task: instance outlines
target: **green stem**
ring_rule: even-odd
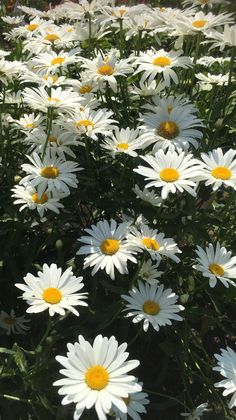
[[[160,396],[164,398],[165,398],[175,401],[179,404],[183,406],[187,411],[191,412],[191,409],[184,403],[175,397],[170,396],[167,394],[162,393],[154,391],[148,390],[150,389],[143,388],[143,391],[153,395]]]
[[[49,315],[47,327],[45,332],[42,338],[37,346],[35,351],[36,353],[41,351],[41,348],[43,343],[46,339],[48,336],[51,329],[53,325],[52,323],[51,316]]]
[[[201,38],[201,32],[199,31],[197,35],[195,50],[193,62],[192,75],[191,80],[190,93],[191,91],[190,97],[192,97],[194,82],[195,77],[195,73],[196,65],[199,54]]]
[[[120,18],[119,20],[120,30],[120,41],[119,46],[120,56],[120,60],[123,56],[123,19]]]
[[[226,93],[225,102],[223,109],[223,117],[225,117],[227,101],[228,101],[230,95],[230,91],[232,80],[233,73],[234,69],[234,63],[236,52],[236,47],[234,46],[233,45],[231,53],[231,57],[229,65],[229,73],[228,84],[226,89]]]
[[[91,52],[92,46],[92,24],[91,17],[90,13],[88,13],[88,17],[89,31],[89,52]]]
[[[47,117],[48,117],[47,123],[48,121],[47,128],[47,136],[44,145],[42,155],[42,161],[43,161],[45,156],[46,150],[48,144],[51,131],[52,127],[53,115],[53,108],[49,107],[48,109],[48,113]]]

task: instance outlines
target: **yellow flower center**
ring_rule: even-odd
[[[165,121],[161,123],[157,129],[157,134],[169,140],[171,140],[177,137],[178,136],[180,131],[178,125],[173,121]]]
[[[147,237],[142,239],[143,244],[149,249],[152,249],[154,251],[158,251],[160,247],[160,246],[156,240],[151,238],[150,238]]]
[[[108,76],[112,75],[114,70],[112,66],[108,64],[103,64],[105,65],[100,66],[97,70],[98,73],[102,75]]]
[[[57,103],[61,102],[61,100],[57,98],[53,97],[48,97],[48,102],[50,102],[54,101],[55,102],[59,102]]]
[[[172,112],[173,108],[174,107],[170,105],[170,106],[167,107],[167,110],[169,114]]]
[[[79,90],[80,93],[83,94],[91,92],[92,88],[92,86],[90,85],[83,85],[85,86],[81,86]]]
[[[165,67],[170,65],[171,63],[171,59],[165,56],[161,57],[158,57],[154,58],[152,64],[161,67]]]
[[[176,169],[172,168],[166,168],[162,170],[161,170],[159,175],[160,175],[161,180],[167,182],[174,182],[178,180],[180,175],[179,176],[179,172]]]
[[[209,0],[199,0],[200,4],[208,4]]]
[[[34,128],[37,126],[33,123],[28,123],[23,126],[26,128],[30,128],[28,129]]]
[[[57,57],[55,58],[51,61],[51,65],[54,65],[52,66],[59,64],[59,65],[63,63],[65,60],[65,58],[61,57]]]
[[[232,173],[227,167],[217,166],[219,167],[215,167],[211,172],[211,175],[217,179],[226,180],[230,179],[232,175]]]
[[[85,381],[89,388],[93,390],[97,390],[99,391],[105,388],[107,385],[109,381],[109,374],[107,370],[102,366],[98,365],[94,365],[88,369],[85,375]]]
[[[61,38],[56,34],[49,34],[45,36],[44,39],[48,41],[53,43],[55,41]]]
[[[127,150],[128,150],[128,143],[118,143],[117,146],[118,149]]]
[[[5,317],[4,320],[5,324],[10,325],[14,325],[16,321],[15,318],[9,317]]]
[[[224,269],[221,265],[213,263],[209,265],[209,269],[211,273],[217,276],[221,276],[224,275]]]
[[[28,31],[32,32],[38,28],[40,26],[37,24],[28,24],[30,25],[26,25],[25,27]]]
[[[50,75],[46,75],[42,77],[44,78],[43,79],[47,81],[48,79],[52,79],[51,80],[53,84],[57,82],[58,80],[58,76],[56,75],[52,75],[48,76]]]
[[[49,167],[45,167],[41,169],[40,174],[43,177],[50,179],[54,179],[58,177],[59,173],[59,171],[57,167],[51,166],[47,166]]]
[[[160,311],[160,305],[156,302],[152,300],[147,300],[143,305],[143,311],[149,315],[157,315]]]
[[[41,204],[41,205],[47,202],[48,200],[48,195],[47,197],[46,193],[43,193],[41,197],[42,198],[39,198],[37,193],[34,193],[31,197],[34,203],[35,202],[37,204]]]
[[[206,25],[207,21],[208,20],[197,20],[193,22],[192,21],[192,26],[196,28],[202,28]]]
[[[57,143],[57,137],[52,135],[50,135],[48,139],[50,141],[48,142],[55,143],[53,142]]]
[[[51,287],[46,289],[45,289],[42,295],[42,299],[43,298],[45,302],[52,304],[56,304],[60,302],[62,298],[62,294],[60,290],[57,288]]]
[[[77,128],[82,127],[87,127],[92,126],[93,128],[95,124],[90,120],[88,120],[84,119],[86,120],[81,120],[77,122],[76,121],[76,126]]]
[[[100,246],[100,248],[103,254],[108,255],[114,255],[119,249],[120,244],[119,240],[114,239],[110,238],[103,240]]]

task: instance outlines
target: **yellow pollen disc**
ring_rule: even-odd
[[[211,171],[211,175],[217,179],[226,180],[230,179],[232,175],[232,173],[227,167],[223,167],[219,166],[217,167],[216,167]]]
[[[131,398],[129,397],[124,398],[126,397],[122,398],[126,405],[127,406],[128,406],[131,400]]]
[[[109,381],[109,375],[107,371],[103,366],[95,365],[88,369],[85,375],[85,381],[89,388],[93,390],[97,390],[99,391],[105,388],[107,385]]]
[[[143,244],[149,249],[152,249],[154,251],[158,251],[160,247],[160,246],[157,241],[151,238],[150,238],[147,237],[142,239]]]
[[[193,22],[192,21],[192,26],[196,28],[202,28],[206,25],[207,21],[208,20],[197,20]]]
[[[92,88],[92,86],[90,85],[83,85],[85,86],[81,86],[79,90],[80,93],[82,94],[91,92]]]
[[[178,180],[179,178],[179,173],[176,169],[172,168],[166,168],[162,170],[161,170],[159,175],[160,175],[161,180],[167,182],[174,182]]]
[[[49,142],[53,143],[53,142],[57,143],[57,137],[52,135],[50,135],[48,139],[49,141]]]
[[[163,56],[165,57],[158,57],[154,58],[152,63],[157,66],[161,67],[165,67],[170,65],[171,63],[171,59],[167,57]]]
[[[4,318],[4,320],[5,324],[10,325],[14,325],[16,321],[15,322],[15,318],[8,317]]]
[[[24,127],[27,128],[31,128],[29,129],[34,128],[37,126],[33,123],[28,123],[27,125],[26,123]]]
[[[53,65],[62,64],[65,60],[65,58],[61,57],[57,57],[55,58],[51,61],[51,65]]]
[[[35,202],[37,204],[41,204],[41,205],[47,202],[48,200],[48,195],[47,197],[46,193],[43,193],[41,197],[42,198],[39,198],[37,193],[34,193],[31,197],[34,203]]]
[[[156,302],[151,300],[147,300],[143,305],[143,311],[149,315],[157,315],[160,311],[160,305]]]
[[[177,137],[178,136],[180,131],[178,125],[173,121],[165,121],[161,123],[157,129],[157,134],[169,140],[171,140]]]
[[[128,150],[128,143],[118,143],[117,146],[118,149],[127,150]]]
[[[169,106],[168,105],[167,110],[169,114],[172,112],[173,108],[173,106]]]
[[[40,175],[43,177],[50,179],[54,179],[58,177],[59,173],[59,172],[58,168],[53,166],[48,166],[50,167],[45,167],[41,169]]]
[[[101,74],[102,75],[108,76],[112,75],[114,70],[112,66],[108,64],[105,64],[101,66],[97,69],[97,73]]]
[[[81,120],[76,123],[76,127],[78,128],[83,126],[84,127],[88,127],[90,126],[94,127],[94,123],[90,120]]]
[[[48,41],[53,42],[61,38],[57,35],[55,34],[49,34],[45,36],[44,39]]]
[[[53,75],[47,76],[49,75],[45,75],[44,74],[43,79],[47,81],[49,79],[49,77],[54,85],[55,81],[56,83],[58,79],[58,76],[57,75]]]
[[[100,248],[103,254],[108,255],[113,255],[119,250],[119,246],[120,244],[119,240],[114,239],[110,238],[103,240],[100,246]]]
[[[221,276],[224,275],[224,268],[220,265],[213,263],[209,265],[209,269],[211,273],[217,276]]]
[[[28,24],[30,25],[26,25],[25,27],[28,31],[32,32],[38,28],[40,26],[37,24]]]
[[[119,13],[122,18],[123,16],[126,12],[126,9],[121,9],[120,8]]]
[[[158,10],[163,13],[164,12],[166,11],[166,8],[164,7],[162,7]]]
[[[53,97],[49,97],[48,100],[48,102],[54,101],[59,103],[60,101],[61,103],[61,100],[57,98]]]
[[[60,302],[62,298],[62,294],[60,290],[56,288],[52,287],[50,288],[45,289],[42,295],[42,299],[43,298],[45,302],[52,304],[56,304]]]
[[[209,0],[199,0],[200,4],[208,4]]]

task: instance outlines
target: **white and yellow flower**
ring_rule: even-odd
[[[236,279],[236,256],[232,257],[232,251],[227,251],[225,247],[221,247],[218,241],[215,248],[211,243],[209,245],[205,250],[199,246],[197,246],[197,250],[195,251],[198,257],[197,260],[197,264],[192,267],[201,272],[202,272],[203,276],[209,278],[209,284],[212,288],[216,286],[218,279],[222,282],[224,286],[228,288],[230,284],[231,285],[236,286],[236,282],[229,279]]]
[[[201,175],[201,179],[205,181],[205,185],[212,185],[214,191],[215,191],[222,186],[230,187],[236,190],[236,150],[230,149],[224,154],[222,148],[217,148],[208,153],[209,154],[204,153],[200,154],[203,161],[203,166]]]
[[[30,320],[26,319],[24,315],[22,316],[17,316],[16,317],[15,312],[12,308],[9,314],[2,310],[0,314],[0,328],[6,330],[6,334],[9,335],[12,333],[15,334],[26,334],[29,329],[30,329],[27,325],[28,321]]]
[[[51,92],[49,94],[44,87],[41,86],[37,88],[25,88],[23,92],[23,99],[26,104],[32,108],[43,112],[47,112],[49,108],[53,108],[60,111],[67,112],[71,113],[75,108],[75,107],[79,107],[80,103],[80,98],[78,94],[70,89],[64,90],[60,87],[56,88],[51,88]]]
[[[227,346],[226,349],[220,349],[222,353],[214,355],[218,362],[216,367],[213,368],[213,370],[218,372],[226,379],[214,384],[217,388],[221,387],[225,388],[223,392],[223,396],[228,396],[229,394],[233,394],[228,404],[230,409],[236,407],[236,355],[235,351],[231,348]]]
[[[159,279],[163,273],[162,271],[158,271],[157,268],[159,267],[160,263],[160,261],[157,261],[154,265],[152,259],[149,259],[143,263],[138,274],[138,277],[143,280],[152,285],[155,284],[159,284]]]
[[[137,129],[123,128],[119,129],[118,126],[104,141],[101,145],[104,149],[108,150],[114,158],[118,154],[125,154],[134,157],[138,156],[136,150],[143,149],[144,145],[144,142],[139,130]]]
[[[29,307],[25,312],[32,313],[38,313],[49,309],[49,315],[52,316],[56,313],[61,315],[65,315],[65,309],[73,313],[74,315],[79,316],[79,312],[74,307],[79,305],[82,306],[87,306],[87,303],[83,301],[87,298],[87,293],[78,293],[85,285],[82,283],[83,277],[77,277],[73,275],[71,266],[62,273],[62,268],[58,268],[56,264],[52,264],[49,266],[45,263],[43,266],[43,270],[38,272],[38,276],[36,277],[29,273],[24,278],[25,284],[18,283],[14,285],[24,292],[22,298],[27,301]]]
[[[149,203],[155,207],[160,207],[163,202],[162,198],[160,196],[156,195],[154,190],[149,190],[146,188],[143,189],[143,191],[139,188],[137,183],[133,189],[134,194],[135,193],[137,198],[139,198],[144,201],[148,203]]]
[[[164,289],[164,285],[151,285],[138,281],[138,286],[132,288],[128,295],[122,295],[123,299],[128,302],[124,310],[129,312],[125,317],[134,317],[132,322],[134,323],[143,322],[143,330],[147,332],[150,323],[157,332],[158,332],[161,326],[172,324],[172,320],[180,321],[184,320],[177,312],[184,310],[184,306],[176,304],[178,297],[171,289]]]

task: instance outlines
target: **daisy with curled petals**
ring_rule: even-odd
[[[44,212],[50,210],[58,214],[59,214],[61,209],[65,207],[59,202],[62,197],[55,192],[54,193],[50,192],[45,192],[39,197],[36,189],[30,185],[22,185],[24,186],[16,185],[11,191],[13,192],[12,197],[17,199],[12,204],[22,204],[19,210],[20,212],[28,207],[31,211],[37,209],[37,210],[41,218],[44,216]]]
[[[161,261],[162,255],[166,256],[170,258],[178,264],[181,260],[174,254],[182,252],[172,238],[165,238],[163,233],[157,233],[157,229],[150,229],[146,224],[141,224],[138,230],[135,226],[130,226],[130,233],[127,238],[131,246],[136,249],[140,252],[147,251],[150,255],[153,260]]]
[[[25,133],[30,132],[35,129],[39,127],[45,119],[45,117],[41,114],[37,114],[31,113],[33,114],[25,114],[18,120],[12,119],[14,118],[9,118],[9,121],[12,122]]]
[[[78,183],[76,176],[73,172],[82,170],[82,168],[79,168],[77,163],[70,161],[66,161],[56,156],[54,150],[47,152],[46,153],[43,161],[35,151],[31,156],[27,156],[31,163],[32,164],[25,164],[21,165],[23,170],[29,174],[20,181],[20,185],[28,183],[33,187],[37,187],[38,197],[41,198],[43,193],[47,190],[49,191],[63,193],[70,195],[70,191],[68,187],[76,188]]]
[[[178,82],[178,78],[176,72],[172,69],[179,67],[187,69],[187,68],[192,67],[192,63],[189,57],[181,56],[182,52],[181,50],[168,52],[162,49],[157,51],[153,50],[149,50],[145,53],[141,52],[139,57],[135,58],[135,63],[138,67],[134,74],[136,74],[144,71],[141,80],[143,81],[148,78],[150,84],[159,73],[164,78],[164,82],[165,86],[170,86],[171,78],[176,85]]]
[[[197,260],[197,264],[193,266],[193,268],[203,273],[203,276],[209,278],[209,284],[212,288],[216,286],[217,280],[220,280],[227,289],[230,285],[236,286],[236,282],[229,279],[236,279],[236,256],[231,257],[232,253],[231,251],[227,251],[225,247],[220,246],[219,242],[216,243],[216,248],[210,243],[206,250],[197,245],[197,250],[195,251],[198,257]]]
[[[23,92],[23,98],[24,102],[32,108],[39,110],[43,112],[47,112],[49,108],[54,108],[61,111],[68,112],[72,112],[75,107],[79,107],[80,103],[80,99],[78,94],[69,89],[63,91],[61,87],[56,88],[52,88],[50,94],[47,91],[44,87],[41,86],[37,88],[25,88]]]
[[[57,355],[56,360],[64,367],[60,372],[66,377],[57,381],[52,385],[60,386],[58,393],[65,396],[62,401],[63,406],[72,402],[76,403],[76,407],[74,415],[75,420],[79,419],[85,409],[95,408],[99,420],[105,420],[111,409],[112,405],[116,407],[123,413],[127,413],[127,406],[124,400],[128,398],[130,394],[141,391],[141,386],[135,381],[135,377],[127,374],[131,370],[135,369],[139,364],[138,360],[127,360],[130,353],[126,352],[127,346],[127,342],[119,345],[114,336],[109,338],[98,335],[95,339],[92,345],[80,334],[77,342],[73,344],[67,343],[68,348],[67,357]]]
[[[193,109],[191,105],[185,104],[185,105],[173,107],[173,105],[165,106],[163,107],[159,106],[151,112],[141,115],[142,124],[140,127],[143,133],[143,138],[147,145],[154,143],[153,152],[155,152],[161,149],[181,152],[183,150],[187,151],[190,145],[193,145],[196,149],[198,145],[198,140],[202,138],[203,134],[197,128],[203,126],[202,121],[199,119],[192,113]]]
[[[127,262],[129,260],[136,264],[137,261],[133,254],[135,253],[126,238],[128,233],[128,229],[131,223],[127,222],[121,223],[118,226],[117,222],[111,219],[110,225],[107,220],[99,221],[97,225],[92,225],[90,229],[84,229],[90,236],[82,236],[78,241],[87,244],[83,246],[77,251],[77,255],[83,255],[90,254],[85,259],[84,264],[84,268],[93,267],[92,276],[100,269],[105,269],[107,274],[114,280],[115,278],[114,270],[115,268],[122,274],[128,273]]]
[[[208,403],[203,403],[201,404],[195,408],[189,413],[183,412],[185,413],[180,413],[181,416],[185,418],[185,420],[199,420],[206,411],[209,411],[208,407]]]
[[[136,194],[136,198],[139,198],[144,201],[151,204],[152,206],[156,207],[160,207],[163,202],[162,198],[160,196],[156,195],[154,190],[149,190],[146,188],[143,189],[143,191],[139,188],[137,184],[136,184],[132,191]]]
[[[176,304],[178,297],[171,289],[164,289],[164,285],[151,285],[138,281],[138,287],[134,287],[129,293],[129,295],[122,295],[121,297],[128,302],[124,310],[129,312],[125,317],[133,317],[133,323],[137,323],[143,321],[143,330],[147,332],[150,323],[156,331],[159,331],[160,326],[168,325],[172,324],[171,320],[181,321],[184,319],[176,313],[184,309],[184,306]]]
[[[115,132],[110,135],[109,137],[105,139],[101,146],[102,147],[110,152],[113,158],[115,158],[115,155],[123,153],[130,156],[135,157],[137,156],[137,152],[134,150],[142,149],[144,145],[142,138],[138,129],[122,128],[115,128]]]
[[[208,32],[211,28],[223,25],[232,22],[232,14],[228,13],[228,14],[224,13],[218,14],[220,15],[215,15],[211,13],[206,14],[200,11],[194,14],[187,16],[177,15],[174,21],[173,26],[175,27],[175,31],[170,34],[174,36],[179,35],[195,35],[200,32],[204,32],[204,34]]]
[[[182,94],[180,95],[172,96],[174,95],[166,96],[162,96],[156,95],[151,98],[151,104],[144,104],[143,108],[147,109],[153,112],[157,113],[160,111],[164,111],[169,113],[167,114],[171,114],[173,110],[177,109],[176,108],[180,109],[184,109],[185,113],[193,114],[197,112],[196,106],[192,104],[187,97],[183,94]]]
[[[49,266],[46,264],[43,265],[43,271],[38,271],[38,278],[29,273],[24,278],[25,284],[18,283],[14,285],[24,292],[22,298],[27,301],[29,307],[25,312],[32,313],[38,313],[49,309],[49,315],[52,316],[56,313],[61,315],[65,315],[65,308],[74,314],[74,315],[79,316],[79,312],[73,306],[87,306],[87,303],[83,300],[87,298],[87,293],[78,293],[85,285],[82,283],[83,277],[75,277],[72,272],[72,267],[67,268],[62,274],[62,269],[58,268],[56,264],[52,264]]]
[[[212,45],[209,49],[215,48],[219,48],[220,46],[220,51],[221,51],[227,46],[231,47],[235,47],[236,45],[236,25],[228,26],[230,25],[225,25],[224,28],[223,33],[222,31],[220,32],[215,30],[209,31],[206,34],[206,38],[211,40],[209,41],[205,41],[205,43],[212,43]]]
[[[64,128],[68,133],[75,134],[79,137],[83,135],[90,137],[95,140],[97,140],[97,135],[100,134],[106,135],[110,134],[112,129],[115,128],[114,123],[118,122],[111,118],[110,118],[114,113],[111,111],[106,111],[105,109],[93,110],[88,107],[81,111],[77,111],[72,117],[67,119],[64,125]]]
[[[214,355],[218,362],[217,366],[212,369],[218,372],[225,378],[221,381],[214,384],[216,388],[221,387],[226,388],[223,392],[223,396],[227,396],[233,393],[233,394],[228,404],[229,408],[231,409],[236,406],[236,355],[235,351],[231,348],[227,346],[226,349],[220,349],[222,354],[214,354]]]
[[[189,6],[187,5],[194,6],[201,6],[201,8],[208,7],[212,8],[213,6],[218,4],[222,4],[227,3],[223,0],[224,1],[220,0],[184,0],[183,2],[183,6]]]
[[[162,271],[158,271],[157,268],[159,267],[160,263],[160,261],[157,261],[154,265],[153,262],[151,259],[149,259],[143,263],[138,274],[138,277],[143,280],[152,285],[154,284],[158,284],[159,282],[159,278],[163,273]]]
[[[112,406],[112,415],[114,411],[115,420],[127,420],[128,418],[127,416],[134,420],[141,420],[140,414],[144,414],[147,412],[145,406],[145,405],[149,404],[148,394],[143,392],[136,392],[131,394],[126,398],[124,398],[124,401],[127,406],[127,413],[122,413],[119,409],[114,406]],[[142,388],[143,384],[141,381],[140,383],[139,383]]]
[[[26,334],[29,329],[30,329],[26,324],[30,321],[26,319],[24,315],[22,316],[17,316],[16,317],[15,312],[12,308],[9,314],[2,310],[0,314],[0,328],[6,330],[6,334],[9,335],[12,333],[15,334]]]
[[[159,150],[154,156],[150,155],[140,157],[151,166],[149,167],[139,166],[134,171],[145,177],[145,180],[150,181],[146,186],[146,188],[154,187],[162,189],[161,196],[164,200],[167,198],[170,192],[173,193],[186,191],[195,197],[196,193],[197,182],[201,173],[201,166],[200,162],[192,157],[192,153],[187,155],[183,152],[179,154],[173,151],[169,151],[165,154],[163,150]]]
[[[117,60],[115,54],[111,54],[106,57],[99,56],[93,60],[88,59],[81,57],[82,63],[83,61],[82,67],[86,69],[87,73],[91,75],[94,79],[100,82],[108,82],[111,88],[116,91],[117,80],[116,79],[117,76],[126,76],[126,74],[132,73],[133,69],[132,65],[128,63],[125,59],[121,60]]]
[[[203,166],[201,175],[201,179],[205,181],[205,185],[212,185],[215,192],[220,186],[230,187],[236,190],[236,160],[235,156],[236,154],[236,150],[230,149],[224,154],[221,148],[217,148],[208,153],[209,154],[204,153],[200,154],[203,161]]]

